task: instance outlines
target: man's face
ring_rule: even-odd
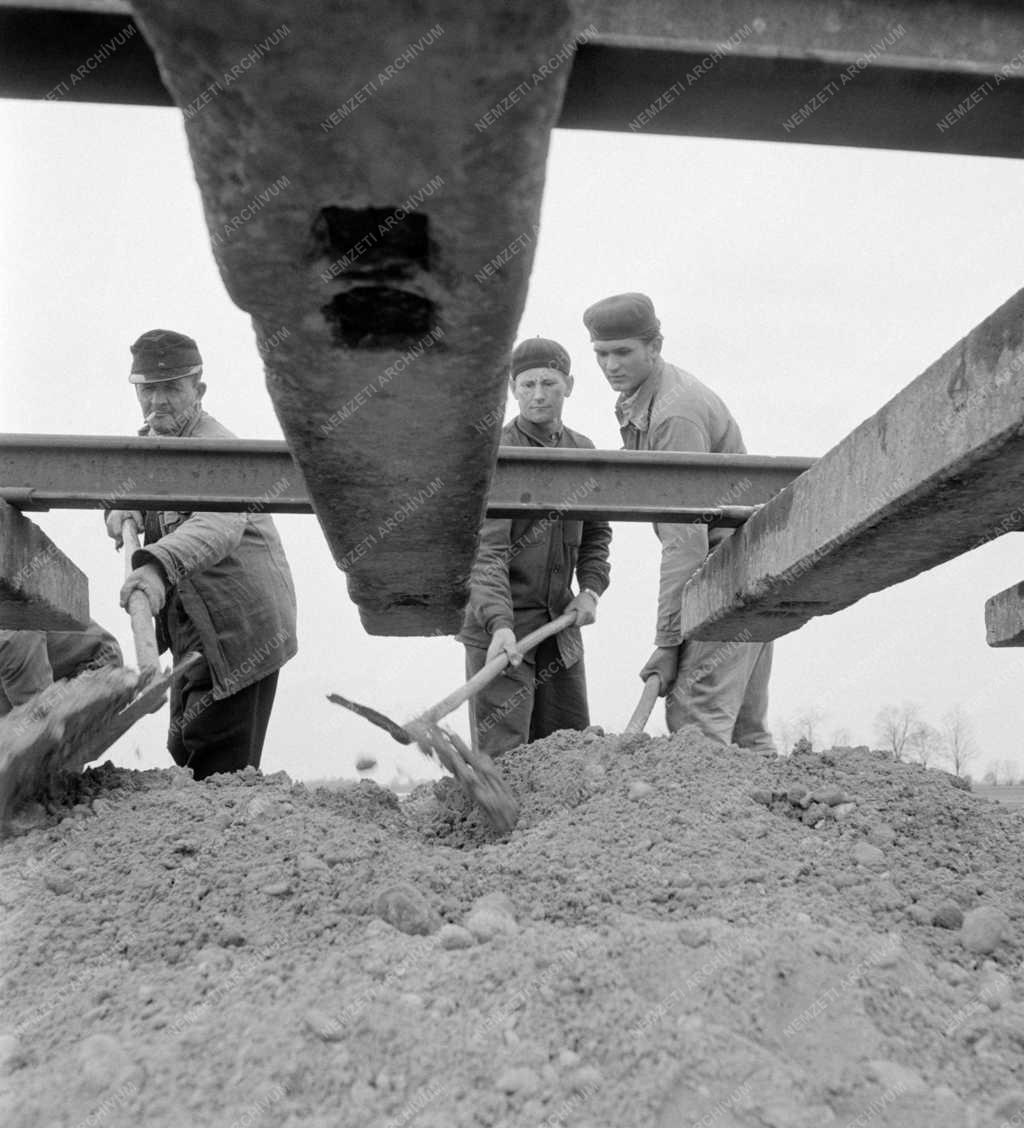
[[[517,401],[521,415],[530,422],[543,425],[560,422],[564,399],[570,395],[573,387],[573,378],[551,368],[544,367],[525,370],[516,376],[513,385],[513,393]]]
[[[631,395],[654,373],[660,353],[660,340],[656,343],[644,342],[636,337],[618,340],[598,341],[593,342],[594,353],[600,368],[613,389],[623,395]]]
[[[197,376],[185,376],[175,379],[165,380],[150,384],[138,384],[134,385],[147,424],[152,432],[159,435],[174,436],[180,433],[183,427],[192,419],[199,409],[205,385]]]

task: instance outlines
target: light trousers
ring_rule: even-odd
[[[666,720],[669,731],[674,732],[687,725],[695,725],[707,736],[719,742],[771,753],[776,752],[774,741],[767,727],[768,685],[772,665],[773,643],[754,643],[692,640],[683,643],[677,676],[666,697]]]

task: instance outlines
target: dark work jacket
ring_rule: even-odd
[[[467,645],[488,648],[493,632],[502,627],[512,628],[518,639],[559,616],[574,596],[570,586],[575,575],[580,586],[602,595],[609,584],[609,549],[612,530],[607,522],[563,519],[558,507],[541,516],[516,519],[485,519],[479,534],[478,547],[470,579],[470,594],[459,639]],[[503,427],[500,445],[594,449],[594,444],[585,436],[564,427],[557,443],[545,443],[536,435],[530,423],[518,417]],[[572,627],[558,635],[559,652],[566,666],[572,666],[583,652],[579,627]],[[583,500],[593,488],[584,474],[564,504]]]
[[[223,699],[281,668],[296,652],[296,598],[291,574],[273,519],[258,512],[258,501],[246,513],[151,511],[145,514],[146,546],[133,556],[132,567],[158,562],[169,582],[166,605],[157,617],[158,639],[162,651],[169,647],[177,661],[186,647],[186,619],[193,625],[212,674],[214,699]],[[232,438],[236,436],[203,411],[182,431],[181,438]]]

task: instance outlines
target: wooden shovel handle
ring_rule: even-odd
[[[508,655],[501,654],[490,661],[467,682],[442,700],[419,715],[412,724],[418,723],[428,725],[435,723],[452,712],[501,674],[508,664]],[[517,648],[524,654],[531,650],[544,640],[574,624],[576,620],[575,612],[567,612],[527,635],[517,643]]]
[[[653,674],[646,679],[641,697],[624,730],[624,735],[634,735],[643,732],[652,710],[660,694],[661,682],[659,675]]]
[[[136,590],[129,596],[128,607],[136,654],[137,665],[141,675],[146,676],[159,672],[160,665],[154,624],[149,601],[143,592]],[[125,518],[122,525],[122,534],[125,556],[125,577],[132,571],[132,557],[141,547],[135,521],[131,518]]]

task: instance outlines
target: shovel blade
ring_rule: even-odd
[[[510,834],[518,821],[519,809],[515,799],[491,758],[486,753],[470,750],[457,734],[438,725],[413,722],[405,726],[415,738],[421,751],[436,758],[455,778],[466,794],[483,813],[493,828],[502,834]]]

